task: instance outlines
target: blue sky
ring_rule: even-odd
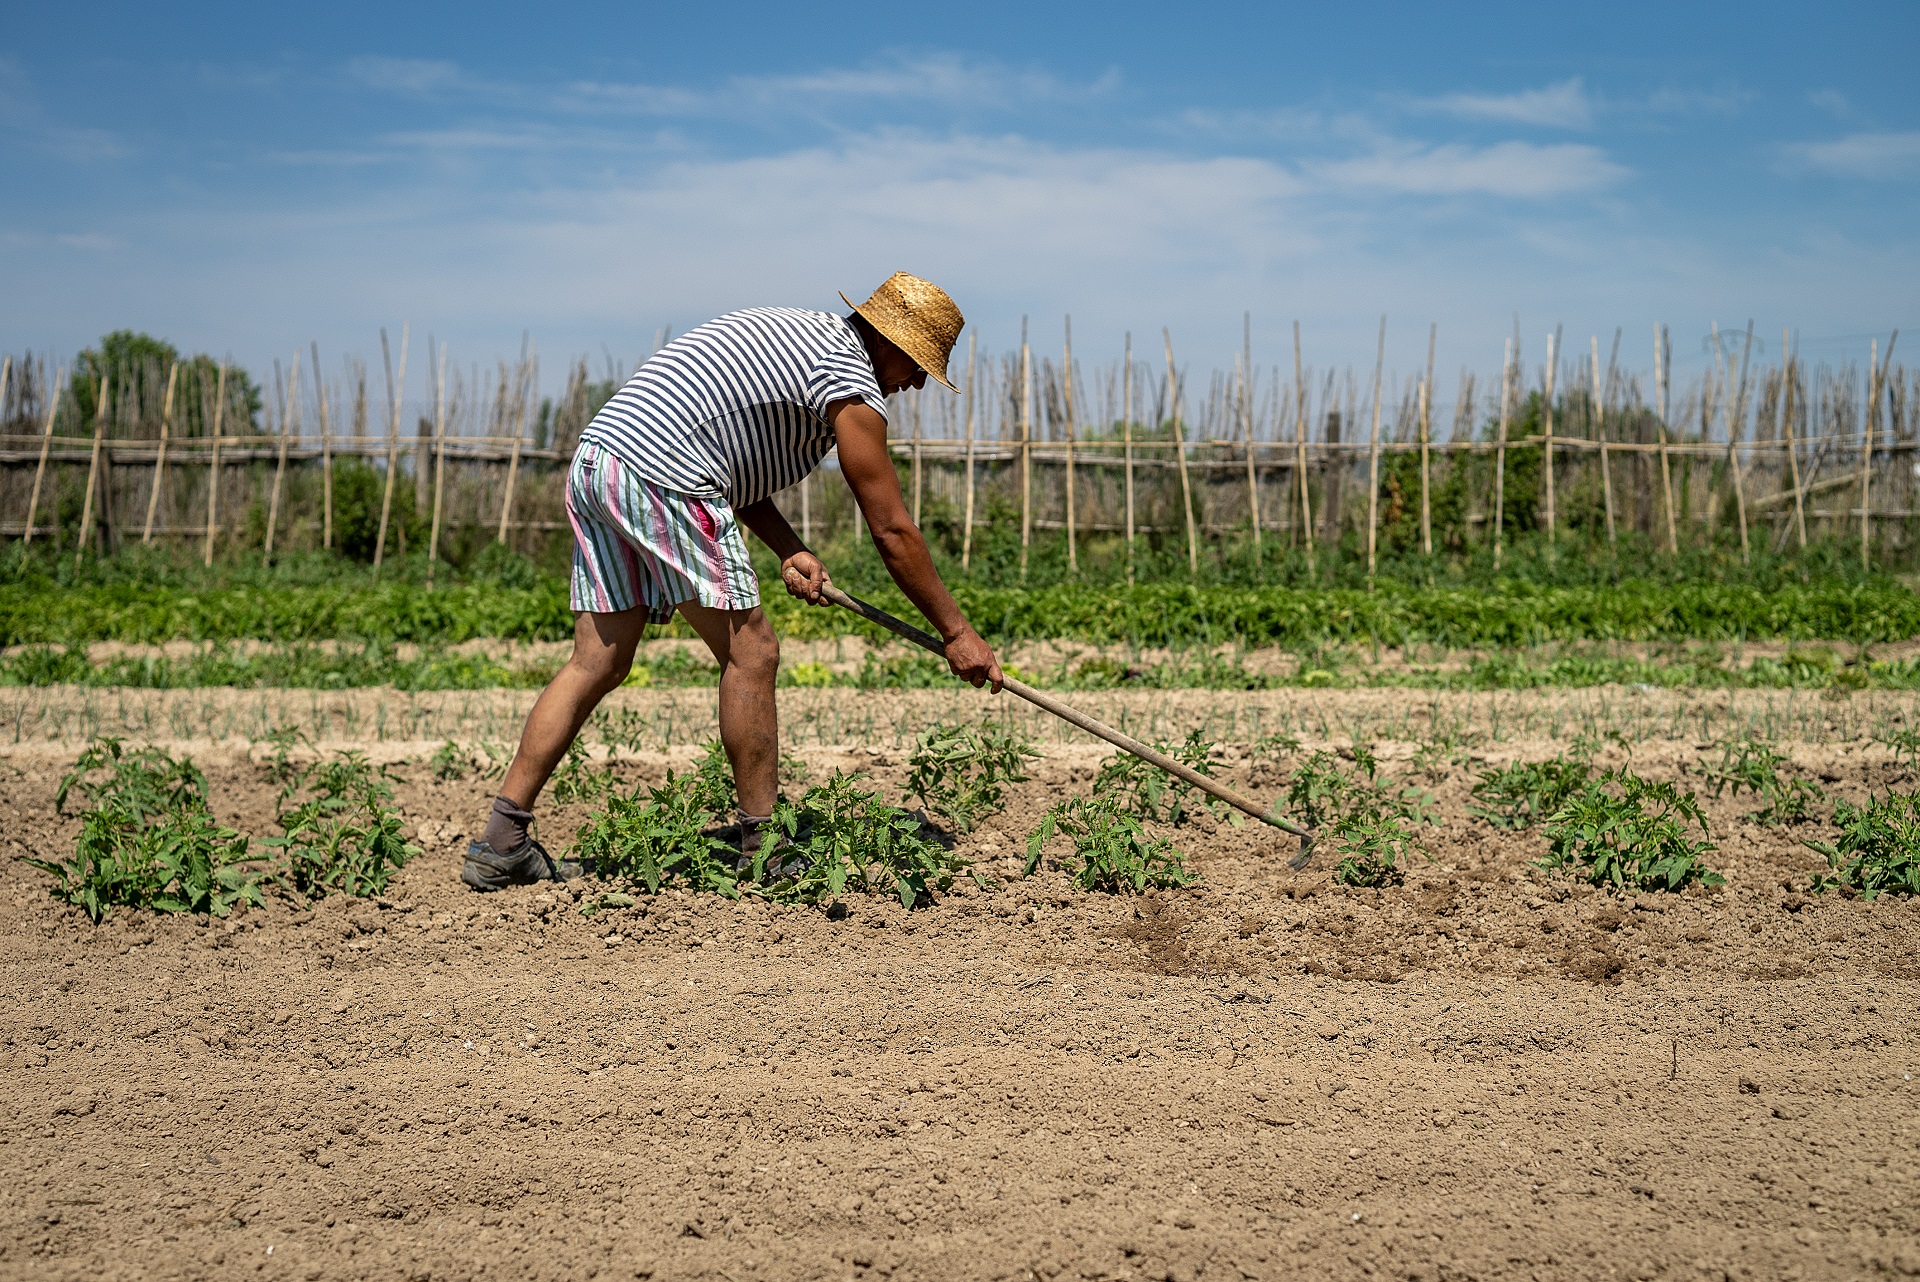
[[[758,302],[832,307],[902,267],[946,285],[992,349],[1015,344],[1022,313],[1050,345],[1069,311],[1083,358],[1116,357],[1123,329],[1155,347],[1163,324],[1195,367],[1230,365],[1248,309],[1259,361],[1290,361],[1289,323],[1303,322],[1309,363],[1369,365],[1378,316],[1388,314],[1391,369],[1422,363],[1428,322],[1440,324],[1440,368],[1494,370],[1516,314],[1535,361],[1545,332],[1564,322],[1570,346],[1625,326],[1624,357],[1647,366],[1654,322],[1672,325],[1678,365],[1701,364],[1701,336],[1754,319],[1770,353],[1782,325],[1796,326],[1812,356],[1864,356],[1867,336],[1920,318],[1920,78],[1912,69],[1920,12],[1912,3],[1738,6],[1134,5],[909,7],[507,5],[152,5],[22,6],[1,30],[0,348],[70,351],[124,325],[262,367],[317,338],[325,355],[378,356],[378,327],[439,335],[460,361],[510,356],[530,330],[551,384],[568,354],[644,351],[657,331]]]

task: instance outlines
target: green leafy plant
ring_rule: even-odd
[[[25,859],[28,864],[54,877],[54,896],[80,907],[97,923],[117,906],[226,916],[237,903],[262,904],[261,872],[249,857],[247,837],[216,822],[206,807],[204,777],[188,758],[176,759],[156,747],[126,752],[118,739],[102,738],[92,742],[57,790],[57,810],[77,791],[88,803],[74,852],[64,860]]]
[[[703,747],[703,754],[689,780],[700,804],[718,815],[725,815],[736,807],[737,800],[731,762],[720,739],[706,741]]]
[[[1544,827],[1550,850],[1538,866],[1552,870],[1567,869],[1591,884],[1623,889],[1673,891],[1695,881],[1711,886],[1724,885],[1724,878],[1706,866],[1701,857],[1717,848],[1705,839],[1709,832],[1695,795],[1670,783],[1649,781],[1623,769],[1612,769],[1589,781],[1549,816]],[[1701,837],[1691,836],[1690,825],[1699,829]]]
[[[1825,798],[1819,786],[1802,779],[1782,779],[1779,768],[1789,760],[1770,743],[1747,736],[1736,736],[1721,742],[1722,760],[1705,771],[1705,779],[1716,799],[1724,792],[1737,797],[1742,790],[1761,798],[1763,806],[1748,817],[1768,827],[1809,819],[1809,805]]]
[[[441,782],[447,782],[463,778],[472,768],[472,758],[468,750],[448,739],[430,756],[429,765],[434,779]]]
[[[1187,799],[1197,790],[1190,784],[1137,757],[1122,752],[1103,761],[1093,784],[1095,798],[1109,798],[1139,819],[1178,825],[1188,819]],[[1209,757],[1213,745],[1202,739],[1198,731],[1190,731],[1181,745],[1171,747],[1162,741],[1153,747],[1201,774],[1211,777],[1214,773]]]
[[[1883,736],[1876,736],[1875,741],[1893,750],[1897,761],[1904,770],[1911,773],[1920,767],[1920,728],[1903,727]]]
[[[160,748],[149,747],[126,750],[118,738],[100,737],[91,742],[58,786],[55,799],[56,813],[64,813],[67,798],[76,793],[91,806],[109,805],[136,818],[155,816],[195,805],[203,806],[207,779],[188,757],[174,758]]]
[[[1149,834],[1138,817],[1116,797],[1096,795],[1090,798],[1070,797],[1047,810],[1038,829],[1029,838],[1024,875],[1031,875],[1043,865],[1046,844],[1058,833],[1071,839],[1075,863],[1070,872],[1075,883],[1086,889],[1114,893],[1139,893],[1149,888],[1169,888],[1193,884],[1199,877],[1186,868],[1183,855],[1167,840]]]
[[[1418,745],[1411,759],[1411,767],[1436,782],[1446,776],[1454,767],[1465,764],[1470,758],[1465,741],[1459,735],[1442,734]]]
[[[1289,782],[1287,798],[1289,809],[1311,828],[1331,827],[1344,819],[1396,815],[1412,823],[1426,823],[1433,802],[1430,793],[1410,784],[1381,778],[1377,755],[1361,744],[1352,748],[1353,763],[1350,768],[1332,753],[1317,749],[1296,767]]]
[[[1813,890],[1845,889],[1871,901],[1883,894],[1920,895],[1920,794],[1891,792],[1860,807],[1841,799],[1835,806],[1834,822],[1840,833],[1834,842],[1806,841],[1807,846],[1827,858],[1832,874],[1814,879]]]
[[[576,831],[576,851],[601,877],[643,884],[651,894],[664,887],[681,887],[737,899],[741,882],[725,842],[710,834],[717,816],[704,799],[706,790],[697,773],[679,777],[669,770],[665,783],[657,787],[636,787],[632,793],[610,797],[605,810],[591,817]]]
[[[919,736],[910,757],[909,793],[919,796],[928,810],[949,819],[960,833],[970,831],[981,819],[1002,808],[1006,784],[1025,782],[1024,762],[1035,755],[1026,736],[997,722],[983,725],[939,724]]]
[[[1275,733],[1256,738],[1249,746],[1247,755],[1251,759],[1257,761],[1269,760],[1276,761],[1298,753],[1301,747],[1299,740],[1292,736],[1280,733]]]
[[[1527,828],[1553,814],[1591,779],[1592,767],[1590,756],[1562,754],[1543,762],[1516,762],[1500,768],[1481,771],[1473,788],[1467,810],[1497,828],[1516,830]]]
[[[306,765],[284,787],[279,800],[280,836],[264,839],[262,844],[279,852],[281,864],[276,877],[288,890],[314,900],[336,892],[362,898],[383,893],[393,875],[421,850],[404,837],[404,818],[389,803],[394,793],[386,770],[372,766],[361,752],[350,751]]]
[[[555,803],[564,804],[579,802],[590,803],[614,795],[619,789],[619,782],[609,766],[593,767],[583,745],[577,739],[568,748],[560,766],[550,780],[550,794]]]
[[[946,891],[969,866],[956,852],[928,837],[919,818],[882,802],[877,794],[855,786],[863,776],[836,771],[825,783],[808,789],[796,804],[783,800],[776,805],[763,845],[752,862],[752,875],[766,897],[789,902],[817,902],[834,899],[850,889],[878,893],[892,892],[909,909],[933,893]]]
[[[1400,884],[1415,852],[1433,860],[1420,846],[1414,824],[1403,813],[1376,812],[1345,815],[1334,822],[1325,836],[1342,856],[1331,875],[1336,882],[1355,887],[1377,888]]]

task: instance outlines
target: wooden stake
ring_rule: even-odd
[[[1184,435],[1179,414],[1179,387],[1171,346],[1170,331],[1163,328],[1165,346],[1172,436],[1182,490],[1191,577],[1197,577],[1197,533]]]
[[[523,338],[523,352],[517,376],[519,418],[510,453],[509,467],[496,542],[505,545],[516,491],[518,466],[526,434],[529,406],[537,390],[537,347],[529,357]],[[803,538],[810,534],[810,515],[807,511],[806,481],[803,477],[802,503],[803,507]]]
[[[970,558],[975,509],[975,478],[976,400],[975,335],[970,334],[965,397],[965,466],[962,571],[970,569]]]
[[[1065,484],[1067,541],[1069,572],[1077,575],[1077,561],[1075,459],[1075,412],[1073,400],[1071,333],[1071,315],[1065,317],[1065,336],[1063,381],[1066,451]]]
[[[1677,529],[1671,478],[1668,423],[1670,371],[1670,337],[1664,324],[1655,324],[1655,364],[1657,412],[1664,505],[1670,555],[1677,555]]]
[[[1132,413],[1131,332],[1127,331],[1124,338],[1122,387],[1123,395],[1123,440],[1126,535],[1128,563],[1128,581],[1131,585],[1135,579],[1135,458]]]
[[[1504,476],[1516,355],[1514,340],[1507,339],[1503,355],[1500,412],[1496,445],[1496,466],[1494,487],[1493,534],[1493,561],[1496,572],[1500,566],[1503,540],[1504,518]]]
[[[1874,445],[1874,435],[1879,413],[1879,402],[1892,352],[1899,330],[1892,331],[1884,357],[1877,352],[1877,338],[1871,346],[1868,387],[1869,398],[1863,425],[1863,445],[1861,469],[1861,562],[1863,570],[1870,569],[1870,547],[1871,525],[1869,495],[1870,462]]]
[[[1744,432],[1749,363],[1753,336],[1751,319],[1747,331],[1740,372],[1728,421],[1728,456],[1735,496],[1743,563],[1750,563],[1750,551],[1743,478],[1738,451],[1739,439]]]
[[[915,391],[912,403],[913,422],[911,455],[912,459],[912,518],[917,529],[921,524],[923,492],[923,444],[922,391]]]
[[[30,544],[33,537],[38,500],[42,492],[43,480],[48,460],[53,430],[58,408],[66,386],[66,369],[60,366],[57,373],[54,390],[48,404],[41,449],[33,483],[23,539],[23,543]]]
[[[1594,429],[1600,443],[1599,452],[1603,483],[1603,494],[1607,535],[1610,548],[1616,544],[1615,512],[1602,387],[1596,334],[1591,339],[1591,366],[1593,383],[1591,408],[1594,416]]]
[[[280,425],[280,442],[277,465],[270,500],[269,514],[263,546],[263,563],[270,565],[289,447],[292,436],[299,430],[299,383],[301,355],[296,349],[289,378],[286,407]]]
[[[1241,392],[1241,414],[1244,440],[1246,448],[1246,464],[1251,532],[1255,566],[1259,566],[1261,558],[1261,524],[1254,436],[1254,417],[1252,405],[1252,378],[1250,327],[1250,312],[1243,313],[1243,346]]]
[[[439,349],[439,365],[435,395],[434,462],[432,512],[430,530],[428,575],[428,587],[433,587],[437,555],[437,548],[443,509],[446,415],[445,389],[447,361],[447,348],[443,343]]]
[[[0,415],[4,414],[7,392],[10,388],[12,365],[12,356],[8,354],[0,359]]]
[[[394,381],[392,364],[388,355],[386,332],[382,327],[383,361],[387,361],[388,385],[390,404],[390,421],[387,468],[373,567],[377,570],[382,564],[389,525],[399,449],[399,420],[402,403],[410,325],[403,325],[403,336],[400,357],[398,382]]]
[[[220,446],[224,423],[228,362],[224,358],[219,367],[214,400],[207,513],[203,562],[210,567],[213,562],[215,540],[218,528],[218,494],[221,471]]]
[[[151,545],[158,500],[162,488],[179,365],[178,360],[171,362],[163,406],[163,414],[150,495],[142,541],[143,545]]]
[[[1420,388],[1419,407],[1419,432],[1421,479],[1421,530],[1423,555],[1432,556],[1430,484],[1431,406],[1435,349],[1437,338],[1437,321],[1430,324],[1429,351],[1425,378]]]
[[[1031,366],[1030,351],[1027,339],[1027,321],[1023,316],[1022,329],[1020,402],[1021,514],[1021,536],[1020,576],[1023,582],[1027,576],[1031,531]]]
[[[1789,344],[1789,331],[1783,327],[1781,352],[1783,357],[1782,378],[1777,411],[1777,436],[1784,441],[1788,456],[1793,491],[1795,524],[1800,550],[1804,551],[1806,546],[1803,497],[1797,448],[1793,428],[1794,357]]]
[[[1545,397],[1544,412],[1543,449],[1545,500],[1549,549],[1553,547],[1556,536],[1554,450],[1554,399],[1560,331],[1557,327],[1555,333],[1549,337],[1544,392]]]
[[[111,391],[111,375],[103,369],[99,375],[99,382],[96,392],[96,418],[87,483],[83,505],[83,517],[76,548],[76,565],[78,565],[86,547],[91,531],[106,419],[106,409]]]
[[[1381,379],[1383,368],[1386,318],[1383,314],[1379,334],[1375,376],[1373,381],[1369,465],[1369,494],[1367,547],[1368,563],[1367,572],[1370,587],[1376,570],[1377,558],[1378,479],[1380,451],[1381,391]]]
[[[1307,465],[1308,397],[1304,378],[1301,347],[1300,323],[1296,320],[1293,324],[1293,341],[1296,407],[1295,418],[1295,471],[1299,491],[1300,517],[1309,574],[1317,577],[1314,552],[1314,530]]]
[[[333,508],[333,482],[329,408],[325,381],[321,375],[318,349],[316,341],[311,344],[313,373],[320,426],[323,501],[322,542],[323,549],[330,550],[332,546]]]
[[[811,501],[812,471],[801,478],[801,528],[803,543],[811,544],[812,534]]]

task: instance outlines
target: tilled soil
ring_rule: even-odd
[[[672,894],[586,914],[594,892],[577,884],[474,896],[458,885],[459,853],[491,795],[483,778],[436,782],[424,761],[438,741],[383,745],[423,853],[378,901],[275,902],[222,923],[117,912],[99,927],[49,899],[42,874],[13,859],[0,868],[0,1048],[10,1108],[0,1122],[0,1277],[749,1278],[1852,1277],[1920,1274],[1920,1098],[1912,1081],[1920,984],[1920,906],[1806,893],[1823,824],[1771,831],[1742,820],[1748,799],[1707,802],[1725,889],[1621,897],[1539,872],[1540,835],[1495,831],[1464,808],[1475,768],[1566,746],[1535,740],[1484,745],[1418,776],[1438,801],[1431,862],[1387,891],[1332,886],[1327,855],[1296,875],[1283,835],[1200,816],[1170,834],[1205,878],[1196,888],[1133,899],[1078,892],[1058,871],[1020,880],[1017,861],[1044,806],[1089,783],[1104,749],[1052,744],[1005,811],[959,842],[993,886],[964,885],[927,908],[861,896],[834,912]],[[51,804],[71,748],[23,743],[0,757],[10,852],[64,855],[79,827]],[[221,818],[263,838],[276,830],[261,750],[233,742],[193,744]],[[1879,746],[1789,744],[1797,770],[1841,796],[1912,784]],[[815,780],[834,768],[864,769],[897,801],[907,772],[899,749],[845,744],[800,751]],[[1635,769],[1699,786],[1696,742],[1634,742]],[[1263,798],[1280,791],[1279,775],[1228,750],[1222,774]],[[682,750],[622,755],[623,778],[657,780],[690,760]],[[588,808],[541,805],[550,845],[569,836]],[[1413,773],[1412,743],[1380,743],[1392,769]]]

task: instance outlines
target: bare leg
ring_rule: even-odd
[[[513,761],[500,788],[500,794],[528,811],[599,701],[625,679],[646,624],[646,607],[608,614],[579,613],[573,655],[540,695],[530,714]]]
[[[719,721],[722,741],[731,763],[740,806],[748,815],[770,815],[777,795],[777,708],[774,692],[779,653],[778,640],[762,609],[723,611],[683,602],[678,610],[708,646],[720,666]]]

